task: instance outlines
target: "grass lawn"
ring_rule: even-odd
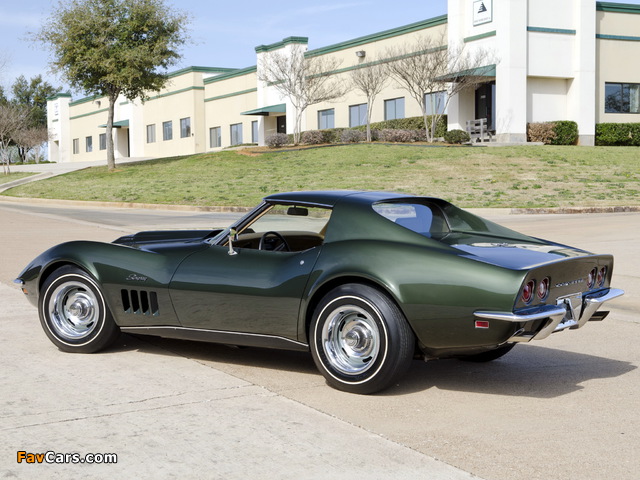
[[[35,174],[36,173],[24,172],[19,172],[15,173],[13,172],[9,174],[0,174],[0,185],[22,178],[30,176]]]
[[[291,151],[252,149],[177,157],[119,166],[116,172],[108,173],[106,167],[97,167],[10,189],[4,194],[13,196],[84,200],[193,205],[251,206],[270,193],[295,190],[339,189],[386,190],[441,197],[463,207],[530,207],[640,205],[640,150],[636,147],[574,147],[530,146],[483,148],[457,147],[430,147],[372,144],[360,144]]]

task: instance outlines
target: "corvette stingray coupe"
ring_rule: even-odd
[[[453,357],[482,362],[497,359],[520,343],[543,339],[555,332],[583,327],[589,320],[602,320],[609,313],[597,311],[601,304],[624,293],[611,287],[613,256],[601,255],[517,233],[458,208],[441,199],[380,192],[345,191],[289,192],[271,195],[240,220],[226,229],[142,232],[107,243],[76,241],[55,246],[39,256],[15,279],[32,304],[38,308],[42,328],[53,343],[62,351],[92,353],[110,346],[121,332],[237,345],[309,351],[328,384],[343,391],[365,394],[377,392],[395,383],[414,357],[435,358]]]

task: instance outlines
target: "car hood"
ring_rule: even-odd
[[[464,233],[452,233],[439,240],[462,253],[461,256],[503,267],[516,270],[533,268],[548,263],[569,258],[590,255],[590,252],[568,246],[530,237],[529,241],[521,237],[516,239],[510,238]]]

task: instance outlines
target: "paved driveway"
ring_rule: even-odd
[[[325,478],[329,477],[463,479],[637,479],[640,468],[640,380],[638,339],[640,335],[640,278],[636,244],[640,234],[640,214],[517,216],[495,211],[482,212],[489,218],[524,232],[616,256],[614,285],[628,291],[624,298],[610,304],[611,314],[604,322],[593,322],[580,330],[560,333],[533,345],[520,345],[504,358],[489,364],[471,364],[452,360],[416,363],[398,385],[378,396],[354,396],[328,388],[308,355],[122,335],[116,347],[99,355],[72,355],[58,352],[42,334],[35,311],[9,282],[28,261],[50,245],[69,239],[113,240],[119,235],[154,226],[201,227],[231,222],[231,217],[210,218],[208,214],[79,209],[64,210],[0,204],[2,255],[0,265],[0,416],[0,474],[22,478],[112,478],[135,475],[144,478]],[[118,465],[25,465],[15,461],[18,450],[118,454]]]

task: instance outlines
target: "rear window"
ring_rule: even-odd
[[[382,216],[398,225],[425,236],[430,237],[436,235],[442,235],[449,232],[449,228],[439,207],[432,204],[410,203],[382,202],[373,205],[373,209]]]

